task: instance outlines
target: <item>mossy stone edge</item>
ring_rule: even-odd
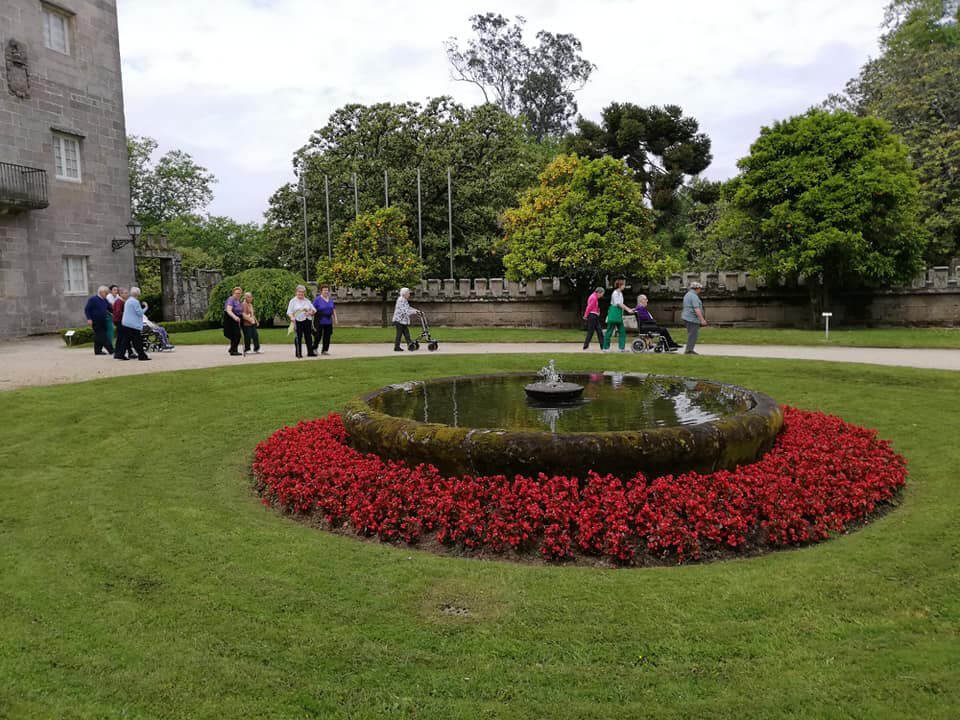
[[[354,447],[386,458],[401,459],[412,465],[431,464],[450,475],[530,475],[545,474],[584,477],[591,470],[601,474],[610,473],[625,478],[642,471],[648,478],[691,471],[706,473],[754,462],[770,448],[783,425],[783,412],[779,405],[767,395],[734,385],[697,379],[723,390],[744,394],[752,407],[745,411],[703,424],[628,431],[560,433],[461,428],[388,415],[373,408],[371,403],[378,395],[397,390],[394,386],[385,387],[350,401],[343,410],[343,421]],[[510,375],[527,376],[531,373],[507,373],[430,379],[431,383],[466,381]],[[670,381],[689,381],[693,378],[652,374],[648,377]]]

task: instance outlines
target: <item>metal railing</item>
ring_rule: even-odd
[[[47,177],[46,170],[28,167],[0,161],[0,209],[10,210],[41,209],[48,207]]]

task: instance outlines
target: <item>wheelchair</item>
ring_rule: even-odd
[[[141,332],[143,343],[144,352],[161,352],[165,349],[159,333],[154,329],[146,325],[144,325]]]
[[[638,353],[647,352],[662,353],[675,351],[676,348],[671,347],[664,336],[660,334],[657,325],[645,324],[638,324],[638,335],[631,345],[632,351]]]

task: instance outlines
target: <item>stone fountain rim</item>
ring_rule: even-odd
[[[698,428],[721,425],[729,422],[752,417],[767,418],[771,413],[780,414],[780,407],[769,395],[734,384],[696,377],[637,372],[623,372],[624,376],[643,379],[652,378],[706,383],[745,394],[753,404],[746,411],[724,415],[716,419],[693,424],[665,426],[623,430],[556,432],[532,430],[517,430],[500,427],[456,427],[442,423],[427,423],[411,418],[388,414],[374,408],[370,403],[382,394],[404,389],[404,387],[433,383],[450,383],[456,381],[511,377],[536,377],[536,373],[520,372],[483,373],[470,375],[448,376],[396,383],[382,387],[348,401],[344,408],[344,415],[362,415],[370,419],[382,418],[412,428],[445,428],[464,437],[478,433],[494,433],[529,437],[540,436],[544,438],[569,437],[584,437],[652,435],[673,436],[678,430],[694,432]],[[579,371],[562,374],[565,378],[598,374],[622,374],[615,371]]]

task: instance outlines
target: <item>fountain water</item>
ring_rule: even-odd
[[[574,402],[580,398],[584,390],[583,386],[575,383],[565,382],[555,367],[554,359],[551,359],[547,366],[538,371],[539,382],[526,385],[524,389],[528,398],[539,403],[564,404]]]

